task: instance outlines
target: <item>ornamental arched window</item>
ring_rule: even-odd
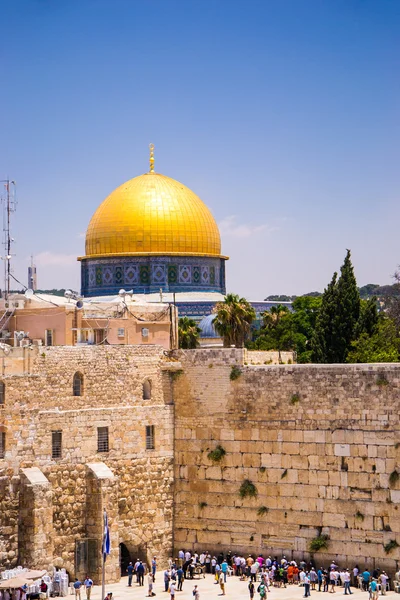
[[[144,400],[148,400],[151,399],[151,381],[149,380],[145,380],[143,384],[143,398]]]
[[[74,374],[73,381],[73,395],[76,396],[82,396],[83,394],[83,376],[81,373],[77,372]]]

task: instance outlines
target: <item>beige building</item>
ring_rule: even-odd
[[[14,346],[33,344],[50,346],[89,345],[159,345],[167,349],[177,348],[177,308],[172,304],[158,302],[149,303],[130,294],[124,294],[120,296],[77,300],[73,298],[33,293],[29,291],[28,296],[21,294],[11,295],[7,301],[0,299],[0,309],[3,315],[0,321],[1,335],[4,342]]]

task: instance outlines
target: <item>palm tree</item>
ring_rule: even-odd
[[[251,325],[256,316],[255,310],[245,298],[240,298],[235,294],[227,294],[223,302],[218,302],[212,312],[216,314],[213,323],[215,330],[223,339],[224,347],[229,347],[233,345],[240,348],[244,346],[244,343],[249,334]]]
[[[281,304],[279,304],[271,307],[269,311],[268,310],[261,314],[261,315],[265,329],[275,329],[279,324],[283,316],[287,315],[291,311],[289,311],[288,307]]]
[[[187,317],[181,317],[178,322],[178,327],[179,347],[183,349],[195,349],[199,344],[198,340],[201,330],[197,325],[194,320]]]

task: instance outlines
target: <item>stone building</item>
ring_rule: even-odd
[[[65,566],[71,574],[83,575],[88,571],[99,581],[103,507],[107,509],[111,527],[112,552],[107,564],[107,581],[119,579],[121,562],[158,555],[161,565],[179,547],[216,551],[280,553],[299,559],[310,557],[309,542],[320,535],[328,535],[328,546],[313,557],[325,566],[333,558],[344,564],[377,565],[393,573],[400,559],[399,476],[400,431],[399,416],[400,365],[248,365],[244,349],[207,349],[166,352],[159,346],[69,347],[15,348],[6,356],[0,351],[0,566],[22,564],[32,567]],[[216,458],[210,452],[221,446]]]

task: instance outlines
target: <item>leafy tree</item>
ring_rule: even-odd
[[[368,334],[370,337],[374,333],[378,324],[378,313],[377,298],[374,296],[366,300],[361,300],[360,309],[360,313],[358,321],[355,332],[357,337],[364,333]]]
[[[312,359],[314,362],[321,363],[337,362],[334,346],[334,342],[336,337],[336,315],[338,298],[337,285],[337,273],[335,272],[330,283],[329,283],[322,296],[321,307],[316,322],[314,333],[311,341]]]
[[[179,347],[183,349],[195,349],[199,344],[198,340],[201,330],[197,325],[194,320],[187,317],[181,317],[178,322],[178,329]]]
[[[230,293],[226,296],[223,302],[217,303],[213,310],[216,315],[213,322],[215,330],[223,339],[224,347],[229,347],[233,345],[237,347],[243,347],[246,340],[249,335],[252,322],[256,317],[255,311],[251,304],[244,298],[240,298],[238,295]]]
[[[400,329],[400,265],[393,276],[395,282],[393,286],[391,286],[391,293],[386,302],[388,314],[394,321],[398,330]]]
[[[352,342],[351,349],[347,357],[347,362],[356,363],[389,362],[399,362],[400,342],[395,322],[382,313],[379,316],[378,322],[375,328],[375,332],[371,335],[365,332],[360,335],[358,339]]]

